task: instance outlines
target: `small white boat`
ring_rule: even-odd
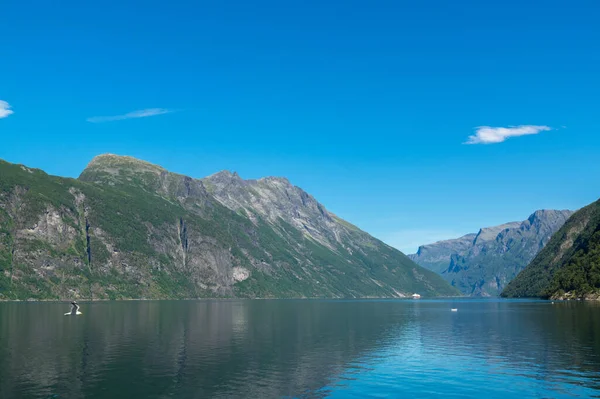
[[[412,295],[413,300],[414,299],[419,299],[421,296],[419,294],[415,293]]]
[[[79,311],[79,306],[76,301],[72,301],[74,302],[71,302],[71,311],[67,313],[63,314],[66,316],[70,316],[79,315],[83,314]]]
[[[452,312],[456,312],[459,310],[456,308],[452,308],[451,310]]]

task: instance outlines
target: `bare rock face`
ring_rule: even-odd
[[[423,245],[419,247],[417,253],[408,255],[410,259],[435,272],[440,273],[447,269],[454,255],[464,253],[472,247],[477,234],[469,234],[462,237],[455,239],[440,241],[435,243]]]
[[[169,172],[162,167],[132,158],[109,154],[95,157],[77,180],[49,176],[43,172],[0,161],[0,299],[103,298],[292,297],[403,297],[416,292],[429,296],[458,294],[442,278],[410,261],[406,256],[329,212],[310,195],[284,178],[243,179],[235,173],[221,172],[203,179],[197,179]]]
[[[213,196],[222,204],[232,210],[240,211],[249,216],[251,220],[257,220],[257,216],[272,223],[277,223],[281,219],[307,236],[327,247],[333,249],[342,242],[342,236],[347,235],[346,228],[335,221],[335,215],[330,213],[310,195],[301,189],[293,185],[285,178],[269,177],[256,180],[243,180],[235,173],[224,171],[208,177],[203,180]]]
[[[497,296],[510,281],[525,267],[548,242],[554,233],[556,233],[574,212],[566,210],[537,210],[524,222],[514,222],[492,227],[483,228],[476,234],[470,234],[454,240],[447,240],[421,246],[416,254],[408,255],[412,260],[425,267],[438,273],[465,294],[475,296]]]

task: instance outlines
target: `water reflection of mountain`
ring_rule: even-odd
[[[60,398],[79,397],[199,397],[244,397],[319,396],[313,391],[325,385],[351,361],[377,348],[391,331],[398,331],[414,317],[405,308],[382,306],[382,302],[292,301],[214,301],[180,302],[165,302],[94,303],[82,306],[84,315],[77,318],[62,317],[62,306],[47,303],[24,304],[0,304],[0,397],[9,398],[21,396],[46,397],[57,394]]]
[[[422,301],[197,301],[96,303],[83,305],[83,317],[62,317],[64,306],[48,303],[0,303],[0,398],[22,397],[91,398],[175,398],[240,397],[249,398],[300,397],[315,398],[325,396],[333,384],[379,372],[399,384],[395,389],[418,389],[424,385],[444,388],[449,376],[473,389],[492,375],[522,374],[548,385],[565,382],[600,389],[600,306],[584,303],[462,301],[452,304],[460,311],[450,312],[450,303]]]

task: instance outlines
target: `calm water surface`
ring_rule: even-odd
[[[588,303],[554,303],[538,301],[466,300],[330,301],[257,300],[253,301],[187,301],[82,303],[82,317],[63,317],[69,305],[53,303],[0,303],[0,398],[411,398],[555,398],[600,397],[600,305]]]

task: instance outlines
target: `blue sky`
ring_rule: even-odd
[[[311,193],[330,210],[398,248],[410,253],[423,243],[476,231],[480,227],[526,218],[534,210],[544,208],[576,209],[600,197],[600,24],[599,1],[368,1],[78,2],[26,2],[3,1],[0,22],[0,158],[43,169],[52,174],[76,177],[94,155],[107,152],[135,156],[197,178],[225,169],[234,170],[247,179],[280,174]]]

